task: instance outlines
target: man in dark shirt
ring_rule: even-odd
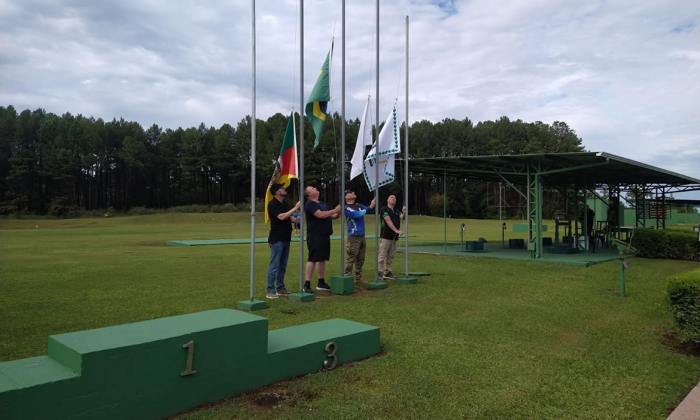
[[[400,220],[404,219],[405,206],[401,211],[395,210],[396,200],[396,195],[390,195],[387,200],[387,206],[383,207],[380,211],[382,222],[381,239],[378,258],[379,270],[379,276],[388,279],[396,279],[392,272],[392,264],[397,248],[396,243],[399,237],[403,233],[400,229]]]
[[[331,211],[325,202],[319,201],[320,192],[313,186],[308,186],[305,190],[305,195],[307,199],[305,207],[307,226],[307,245],[309,254],[305,269],[305,283],[302,290],[303,293],[313,293],[310,287],[311,279],[316,266],[318,279],[317,290],[330,290],[330,286],[325,283],[325,261],[328,261],[330,257],[330,237],[333,233],[332,228],[332,219],[336,219],[339,216],[341,209],[339,205]]]
[[[270,231],[268,239],[268,243],[271,251],[271,255],[267,278],[267,293],[266,297],[269,299],[276,299],[281,295],[283,296],[291,294],[285,289],[284,281],[290,248],[292,228],[292,222],[296,222],[296,218],[291,215],[301,207],[298,201],[294,208],[290,209],[288,205],[284,202],[287,192],[283,185],[279,184],[274,184],[269,188],[273,198],[268,205],[268,212],[270,219]],[[278,286],[275,288],[275,281]]]

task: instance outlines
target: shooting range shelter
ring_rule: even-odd
[[[587,203],[597,213],[595,231],[605,236],[601,242],[608,246],[612,237],[624,239],[629,237],[631,230],[637,228],[665,228],[668,221],[674,219],[670,204],[680,205],[680,200],[671,200],[671,194],[683,192],[700,190],[700,180],[622,157],[603,152],[558,153],[453,157],[409,159],[409,171],[414,175],[431,175],[443,178],[445,219],[446,215],[447,177],[473,180],[502,182],[520,194],[526,201],[526,222],[523,228],[527,233],[524,248],[530,253],[500,252],[497,256],[495,247],[490,246],[493,256],[486,252],[481,255],[499,258],[547,260],[554,262],[567,262],[567,257],[545,253],[543,219],[543,189],[558,190],[567,198],[567,211],[565,215],[572,224],[571,234],[576,252],[588,250],[587,241],[579,239],[585,238],[588,220]],[[584,258],[568,258],[584,265],[599,262],[603,255],[593,256],[590,250]],[[454,250],[447,252],[446,226],[444,253],[453,254]],[[422,247],[412,247],[410,251],[420,251]],[[610,252],[610,259],[614,259],[617,252]],[[403,171],[403,161],[399,159],[398,164]],[[625,209],[624,202],[628,202],[629,209]],[[622,194],[631,192],[628,198]]]

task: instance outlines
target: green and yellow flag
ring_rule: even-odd
[[[270,224],[270,219],[267,208],[273,197],[270,191],[270,187],[274,184],[282,184],[287,189],[291,183],[291,179],[298,178],[297,171],[298,166],[297,157],[294,116],[293,111],[288,121],[278,160],[268,186],[265,199],[265,208],[264,213],[265,219],[265,223]]]
[[[323,129],[327,112],[327,106],[330,99],[330,62],[333,50],[333,45],[332,45],[323,65],[313,89],[307,101],[305,111],[306,115],[309,119],[315,135],[313,150],[315,150],[320,141],[321,133]]]

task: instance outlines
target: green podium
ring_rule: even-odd
[[[378,354],[380,346],[380,331],[377,327],[341,319],[334,319],[269,331],[267,318],[230,309],[214,310],[98,329],[49,336],[48,355],[0,363],[0,412],[3,420],[96,419],[156,419],[165,418],[207,403],[311,372],[334,368],[339,365]]]

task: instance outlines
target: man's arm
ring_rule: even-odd
[[[335,211],[333,210],[324,211],[320,210],[316,210],[313,214],[313,216],[319,219],[324,219],[330,217],[332,217],[335,213]]]
[[[300,207],[300,202],[297,202],[294,208],[293,208],[287,212],[278,214],[277,217],[280,220],[285,220],[291,217],[291,222],[296,222],[297,220],[298,219],[292,216]]]
[[[334,208],[334,209],[326,211],[318,210],[316,210],[313,214],[316,218],[323,219],[330,217],[333,218],[337,218],[341,210],[340,205],[339,205]]]
[[[391,218],[387,215],[386,214],[383,218],[385,222],[387,227],[395,233],[402,236],[403,232],[397,229],[391,220]]]
[[[366,212],[366,207],[362,210],[355,210],[352,208],[346,205],[345,210],[345,216],[349,218],[358,218],[364,216],[365,212]]]

